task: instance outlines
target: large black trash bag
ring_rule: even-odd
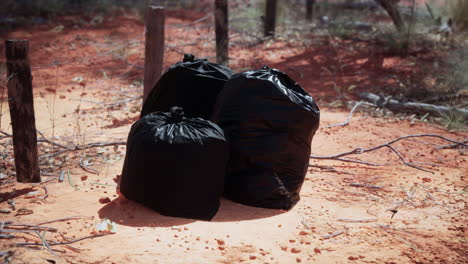
[[[183,108],[187,117],[199,117],[209,120],[212,114],[213,109],[217,96],[225,83],[233,74],[232,70],[225,66],[210,62],[204,59],[196,59],[192,54],[185,54],[182,62],[179,62],[171,66],[162,76],[150,93],[143,105],[141,117],[149,113],[157,111],[167,111],[174,106],[179,106]]]
[[[230,199],[248,205],[267,208],[284,209],[288,210],[294,206],[300,199],[299,193],[307,171],[311,149],[311,141],[319,125],[320,112],[312,97],[284,73],[264,66],[261,70],[249,71],[235,75],[228,81],[219,95],[212,119],[216,123],[224,130],[226,137],[230,144],[230,158],[228,165],[224,195]]]
[[[205,220],[210,220],[216,213],[220,204],[219,200],[223,191],[228,155],[228,145],[223,134],[222,129],[212,122],[199,118],[185,118],[181,108],[173,107],[170,112],[157,112],[149,114],[136,122],[132,127],[128,137],[126,158],[124,163],[120,186],[120,191],[126,198],[143,204],[164,215]]]

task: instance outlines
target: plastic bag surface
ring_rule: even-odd
[[[121,178],[120,190],[126,198],[143,204],[164,215],[205,220],[210,220],[216,213],[220,204],[219,200],[223,191],[228,155],[228,145],[223,134],[222,129],[212,122],[199,118],[189,118],[185,117],[181,108],[173,107],[170,112],[157,112],[146,115],[132,126],[127,143],[127,150]]]
[[[248,205],[267,208],[286,209],[292,208],[300,199],[299,194],[307,171],[311,149],[311,141],[319,125],[320,112],[312,97],[305,92],[301,87],[285,74],[275,69],[271,69],[266,66],[259,70],[249,71],[235,75],[228,81],[219,95],[211,121],[216,123],[223,129],[230,144],[230,157],[228,164],[224,195],[229,199]]]
[[[149,113],[157,111],[167,111],[174,106],[179,106],[183,108],[187,117],[198,117],[209,120],[212,114],[213,109],[217,96],[225,83],[233,74],[232,70],[225,66],[210,62],[204,59],[196,59],[192,54],[186,54],[182,62],[179,62],[171,66],[162,76],[150,93],[143,105],[141,116],[142,117]]]

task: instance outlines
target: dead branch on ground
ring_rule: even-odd
[[[360,101],[355,104],[351,110],[346,120],[343,122],[331,125],[326,126],[326,128],[329,128],[341,126],[345,126],[349,124],[354,113],[357,109],[357,108],[365,103],[366,102]]]
[[[411,102],[402,102],[386,97],[379,96],[375,94],[367,92],[359,93],[359,97],[372,103],[381,108],[387,108],[393,112],[408,113],[417,113],[424,114],[429,113],[436,116],[440,116],[441,113],[448,114],[456,112],[461,114],[467,118],[468,118],[468,109],[450,107],[423,103]]]
[[[97,234],[89,236],[88,236],[73,240],[69,241],[61,242],[56,242],[48,240],[47,241],[49,246],[66,245],[67,245],[81,241],[87,239],[95,238],[113,234],[114,233],[99,233],[101,234]],[[16,246],[41,246],[44,244],[40,243],[17,243],[13,245]]]
[[[90,219],[94,217],[84,216],[70,216],[72,217],[68,217],[52,220],[40,223],[37,225],[40,226],[46,224],[57,222],[70,220],[79,219]]]
[[[453,143],[455,144],[450,144],[437,147],[437,149],[446,149],[457,148],[462,146],[464,145],[457,143]],[[462,143],[468,143],[468,138],[467,140],[463,140]]]
[[[377,150],[384,147],[388,148],[392,151],[397,155],[404,165],[420,170],[427,172],[434,173],[430,171],[415,165],[412,163],[406,161],[399,151],[398,151],[391,145],[401,140],[410,138],[427,137],[433,137],[438,138],[463,146],[468,147],[467,144],[438,135],[432,134],[418,134],[416,135],[410,135],[402,136],[380,145],[373,147],[368,148],[358,147],[350,151],[345,152],[329,156],[319,156],[311,155],[310,158],[313,159],[323,159],[336,160],[340,161],[357,163],[369,165],[373,164],[373,166],[378,166],[378,165],[371,163],[361,161],[357,160],[345,159],[341,157],[352,155],[365,153]]]
[[[69,148],[53,153],[45,155],[39,158],[41,159],[39,160],[44,160],[53,157],[69,152],[84,150],[93,148],[115,146],[126,145],[126,141],[117,141],[117,142],[97,143],[92,143],[84,145],[77,145],[73,147]]]

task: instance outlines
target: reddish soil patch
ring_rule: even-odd
[[[249,207],[223,200],[220,210],[212,222],[207,222],[162,216],[117,194],[115,181],[121,172],[125,146],[100,148],[64,154],[42,162],[42,168],[53,176],[44,176],[45,184],[37,185],[15,183],[13,178],[1,179],[0,209],[11,209],[7,199],[14,199],[16,206],[9,214],[2,214],[0,220],[34,225],[56,219],[73,216],[83,217],[43,225],[56,228],[58,232],[46,232],[45,240],[64,242],[96,234],[95,225],[105,218],[117,224],[114,234],[79,241],[72,244],[51,246],[56,256],[42,246],[28,248],[15,246],[16,243],[42,243],[35,233],[13,233],[16,238],[0,240],[2,251],[13,251],[12,263],[48,263],[52,260],[63,263],[357,263],[466,263],[466,179],[468,172],[466,151],[454,149],[435,149],[438,145],[447,143],[438,139],[422,138],[415,140],[406,140],[394,145],[409,162],[417,163],[433,172],[429,173],[404,166],[392,151],[383,149],[356,157],[380,165],[375,166],[326,160],[311,160],[312,165],[336,168],[332,170],[311,167],[301,193],[303,198],[294,209],[288,212]],[[138,116],[141,105],[141,96],[143,24],[131,17],[116,17],[98,26],[67,27],[58,33],[50,32],[55,27],[47,26],[13,32],[7,38],[30,38],[35,91],[37,127],[48,138],[66,145],[125,140],[131,124]],[[295,47],[283,42],[265,43],[249,48],[232,47],[233,68],[258,67],[265,63],[287,72],[321,103],[321,126],[313,142],[313,155],[328,155],[348,151],[356,147],[371,147],[408,134],[437,134],[458,140],[467,139],[468,133],[451,132],[427,123],[393,118],[377,118],[356,114],[349,126],[330,128],[325,126],[346,120],[348,112],[326,107],[325,102],[341,95],[339,90],[355,85],[360,89],[392,83],[385,75],[410,75],[415,70],[408,60],[389,57],[373,50],[371,44],[342,41],[331,44],[318,37],[317,44],[310,47]],[[213,57],[214,47],[212,29],[196,25],[181,27],[176,25],[190,22],[178,18],[168,17],[168,46],[165,61],[166,67],[179,60],[184,52],[190,52],[202,57]],[[0,130],[10,132],[7,108],[3,104]],[[2,171],[10,172],[13,163],[10,156],[0,162]],[[88,161],[89,167],[100,172],[95,174],[79,166],[79,159]],[[11,153],[11,145],[3,138],[0,150]],[[41,154],[52,149],[52,145],[40,143]],[[65,171],[65,182],[58,182],[54,177]],[[353,182],[377,187],[354,187]]]

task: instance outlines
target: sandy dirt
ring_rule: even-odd
[[[44,234],[46,241],[65,242],[98,234],[94,225],[106,219],[116,223],[116,232],[64,245],[51,245],[54,255],[43,246],[17,246],[16,243],[43,243],[34,232],[11,233],[17,237],[10,239],[0,239],[0,252],[12,252],[11,263],[355,263],[467,263],[467,220],[466,199],[468,168],[466,151],[459,149],[436,149],[440,145],[450,143],[436,138],[418,138],[402,141],[393,145],[407,160],[433,172],[426,172],[403,165],[396,155],[387,148],[353,157],[380,165],[375,166],[326,160],[311,160],[312,166],[307,175],[298,205],[289,212],[249,207],[223,199],[218,213],[211,222],[162,216],[117,194],[116,180],[121,172],[125,149],[124,145],[70,152],[40,161],[44,184],[37,185],[16,183],[12,177],[1,179],[0,209],[11,209],[10,213],[0,214],[0,220],[32,225],[73,216],[79,217],[42,225],[58,229]],[[44,25],[13,32],[3,38],[30,38],[37,127],[48,139],[67,146],[83,145],[95,142],[110,142],[125,141],[131,124],[138,118],[141,105],[143,52],[143,25],[135,17],[120,17],[106,18],[102,24],[96,26],[85,24],[75,28],[77,18],[65,18],[55,25]],[[413,119],[390,116],[374,117],[364,113],[356,113],[349,126],[329,128],[325,126],[344,121],[349,113],[343,106],[341,89],[348,90],[353,85],[362,90],[394,82],[393,77],[414,74],[417,70],[410,58],[403,60],[380,53],[363,41],[338,41],[333,45],[325,45],[322,38],[316,37],[309,46],[298,46],[280,41],[263,43],[249,48],[235,46],[231,49],[232,67],[237,70],[267,64],[287,72],[318,101],[321,111],[321,126],[312,142],[313,155],[330,155],[347,151],[357,147],[369,147],[379,145],[398,137],[411,134],[436,134],[460,141],[468,137],[467,132],[450,132],[438,126]],[[169,16],[167,34],[166,67],[181,59],[183,52],[190,52],[202,57],[213,57],[214,44],[203,39],[212,28],[180,25],[191,21]],[[0,130],[10,133],[8,106],[2,102]],[[12,156],[1,156],[0,173],[11,175],[13,163]],[[62,150],[47,143],[39,143],[41,156]],[[12,153],[11,141],[7,138],[0,141],[2,153]],[[333,68],[337,62],[345,66],[337,78]],[[89,162],[87,170],[79,166],[79,159]],[[63,183],[57,180],[61,172],[65,175]],[[15,200],[15,209],[10,205],[8,200]]]

